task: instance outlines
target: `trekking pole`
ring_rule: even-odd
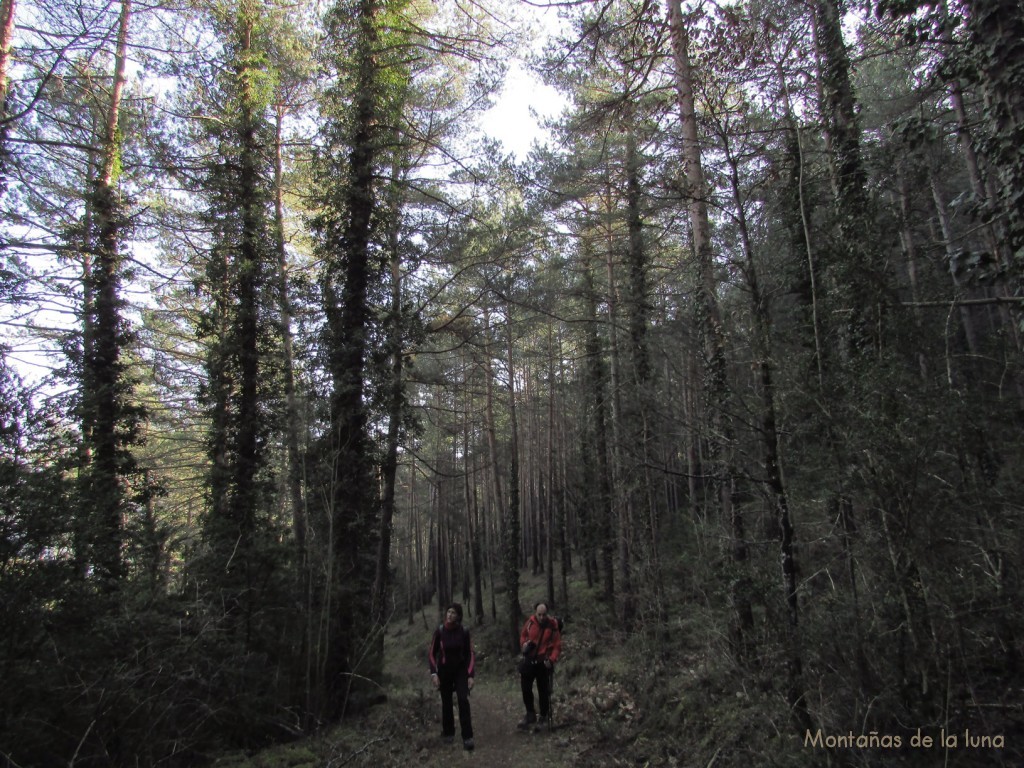
[[[548,705],[548,729],[550,733],[553,730],[554,698],[554,679],[555,673],[554,664],[552,664],[549,674],[548,693],[549,698]]]

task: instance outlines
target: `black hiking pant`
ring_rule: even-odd
[[[461,733],[463,741],[473,737],[467,670],[463,667],[449,668],[442,666],[438,670],[439,687],[442,703],[442,736],[454,736],[455,732],[453,704],[453,694],[457,698]]]
[[[550,713],[551,674],[542,661],[534,661],[524,665],[521,674],[521,683],[523,699],[528,714],[535,714],[533,688],[534,681],[536,681],[539,698],[539,716],[547,718]]]

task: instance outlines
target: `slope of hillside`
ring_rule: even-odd
[[[478,674],[471,698],[476,750],[466,753],[459,741],[445,746],[440,737],[440,702],[428,679],[426,655],[428,640],[440,614],[437,604],[429,605],[413,617],[393,622],[387,633],[384,690],[386,700],[365,714],[310,738],[250,755],[226,754],[216,764],[222,768],[314,768],[478,765],[484,768],[551,766],[598,768],[617,766],[664,766],[673,768],[808,768],[827,765],[859,766],[1010,765],[1018,745],[1008,744],[1004,750],[962,750],[946,753],[917,749],[826,749],[808,744],[789,721],[782,691],[776,686],[770,665],[756,673],[738,668],[730,658],[721,630],[704,609],[675,595],[669,617],[652,630],[625,632],[585,584],[570,584],[570,604],[563,638],[563,658],[557,669],[553,704],[555,725],[551,731],[523,733],[515,728],[523,713],[515,665],[517,658],[508,649],[497,622],[488,614],[480,626],[475,616],[466,616],[478,654]],[[521,592],[524,606],[543,594],[544,578],[523,573]]]

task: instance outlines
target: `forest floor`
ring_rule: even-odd
[[[567,620],[553,697],[554,726],[551,731],[523,732],[515,727],[524,714],[516,663],[504,621],[494,619],[491,596],[485,593],[486,616],[465,616],[477,653],[477,674],[471,700],[476,750],[465,751],[459,738],[447,745],[441,740],[441,702],[427,675],[427,645],[441,615],[436,603],[391,622],[387,628],[381,702],[313,736],[250,753],[226,753],[213,763],[218,768],[340,768],[346,766],[382,768],[475,766],[479,768],[541,768],[547,766],[578,768],[814,768],[829,764],[874,768],[913,768],[1023,765],[1008,752],[994,761],[990,750],[961,750],[943,757],[921,749],[852,751],[833,760],[823,750],[810,748],[793,729],[778,681],[780,668],[740,669],[732,661],[721,629],[701,602],[680,594],[677,578],[664,581],[669,609],[646,630],[626,632],[592,587],[577,575],[569,583],[571,611],[554,613]],[[523,572],[520,578],[521,605],[530,605],[546,592],[546,576]]]
[[[423,653],[392,655],[388,660],[388,672],[393,685],[405,687],[408,714],[414,715],[405,722],[406,730],[401,734],[401,723],[395,723],[387,749],[395,765],[448,766],[464,762],[487,766],[544,766],[572,764],[571,751],[576,738],[570,723],[563,720],[552,731],[526,732],[516,729],[524,710],[514,667],[515,659],[484,650],[479,651],[476,684],[470,696],[476,748],[472,752],[464,750],[459,737],[450,745],[443,744],[440,737],[441,730],[439,697],[429,684],[425,654],[426,640],[422,640]],[[407,650],[399,637],[393,648]],[[418,642],[422,633],[418,628],[414,633]]]
[[[615,651],[619,643],[605,642],[598,624],[585,619],[586,612],[575,612],[563,638],[563,663],[558,666],[554,684],[552,729],[540,731],[521,731],[516,726],[525,713],[515,665],[518,658],[504,647],[508,645],[489,612],[481,627],[474,616],[466,616],[477,653],[477,669],[471,704],[476,749],[466,752],[458,735],[452,745],[441,742],[441,702],[427,674],[427,645],[440,616],[437,604],[425,606],[410,625],[406,619],[390,624],[385,641],[384,687],[387,699],[364,714],[309,738],[249,754],[225,754],[214,764],[221,768],[335,768],[342,766],[389,767],[475,765],[485,768],[557,766],[601,766],[653,764],[635,754],[637,706],[626,686],[617,681],[629,674],[627,664]],[[524,573],[521,589],[524,605],[543,592],[542,579]],[[684,765],[680,762],[657,760],[658,765]],[[597,647],[612,649],[595,657]]]

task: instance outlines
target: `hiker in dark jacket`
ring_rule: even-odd
[[[561,652],[561,633],[557,620],[549,616],[546,603],[538,602],[535,606],[533,615],[526,620],[521,632],[520,641],[523,658],[520,664],[521,685],[526,714],[524,718],[517,726],[521,729],[526,729],[535,723],[539,726],[546,726],[550,713],[551,676],[553,668]],[[535,680],[539,697],[540,720],[538,721],[534,703],[533,686]]]
[[[461,733],[465,750],[473,750],[474,744],[469,695],[474,683],[475,665],[475,656],[469,631],[462,624],[463,612],[461,604],[453,603],[446,610],[444,623],[435,630],[430,644],[428,656],[432,684],[440,691],[442,703],[442,739],[449,744],[454,738],[455,731],[453,708],[453,693],[457,696]]]

